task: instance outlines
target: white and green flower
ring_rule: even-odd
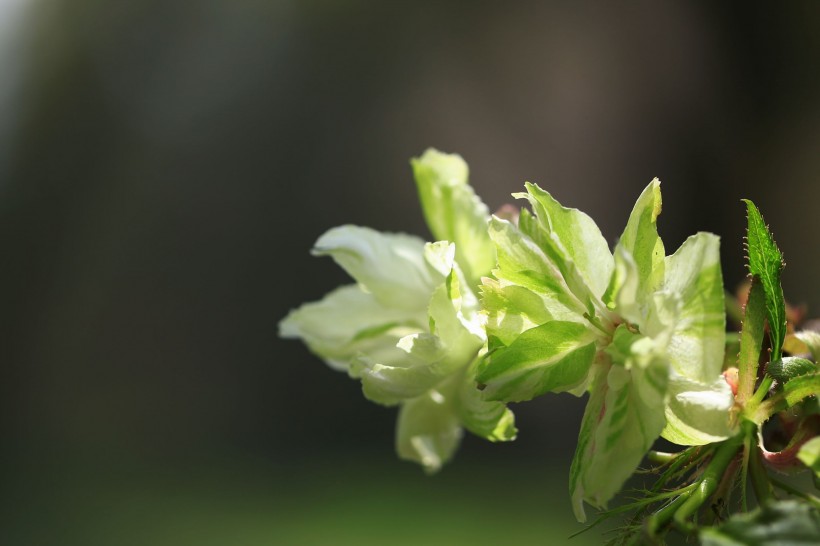
[[[481,298],[487,315],[488,353],[480,363],[477,376],[489,401],[524,401],[547,392],[590,393],[570,477],[570,490],[577,519],[585,520],[583,501],[603,508],[633,472],[659,435],[681,445],[699,445],[724,439],[732,434],[730,422],[731,390],[721,377],[725,335],[724,297],[717,236],[704,232],[691,237],[672,255],[667,257],[655,223],[661,208],[660,183],[655,179],[640,196],[613,253],[593,221],[581,211],[562,207],[551,195],[534,184],[526,184],[526,192],[515,196],[527,199],[534,213],[522,210],[518,224],[493,217],[489,231],[497,249],[498,263],[493,279],[484,279]]]
[[[495,250],[487,232],[488,210],[468,185],[468,167],[461,157],[429,150],[412,164],[425,216],[436,243],[425,243],[414,235],[381,233],[365,227],[345,226],[332,229],[318,239],[312,253],[331,256],[357,282],[332,291],[319,301],[296,308],[280,324],[280,336],[301,339],[332,367],[362,381],[364,395],[373,402],[400,406],[396,439],[399,456],[422,464],[427,471],[435,471],[455,453],[464,428],[492,441],[512,440],[516,433],[511,412],[500,402],[485,401],[476,385],[475,375],[478,358],[486,343],[483,319],[475,290],[482,275],[487,275],[495,263]]]

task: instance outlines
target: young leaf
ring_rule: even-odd
[[[818,366],[812,361],[799,357],[784,357],[769,364],[767,371],[770,375],[780,382],[784,383],[796,377],[818,371]]]
[[[752,201],[744,200],[747,206],[748,222],[747,234],[748,266],[751,275],[760,278],[766,297],[766,309],[770,332],[771,350],[771,360],[775,361],[781,357],[781,352],[786,332],[785,302],[780,279],[782,270],[784,266],[782,255],[765,223],[761,214]]]
[[[820,372],[815,372],[797,376],[783,384],[783,395],[789,407],[793,406],[806,398],[820,395]]]
[[[757,372],[765,329],[766,301],[766,296],[759,277],[753,277],[745,309],[740,340],[740,350],[738,356],[738,385],[737,394],[738,402],[744,405],[752,397],[757,377]]]

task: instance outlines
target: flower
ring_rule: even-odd
[[[660,183],[656,178],[642,193],[612,254],[594,221],[580,211],[562,207],[550,194],[533,184],[526,184],[526,192],[514,196],[527,199],[534,213],[523,210],[517,224],[493,217],[488,231],[496,246],[498,263],[493,279],[484,279],[481,298],[487,317],[488,352],[479,365],[477,377],[488,400],[523,401],[547,392],[590,393],[570,474],[570,490],[577,519],[585,520],[583,501],[603,508],[636,468],[659,435],[681,445],[699,445],[724,439],[732,434],[729,411],[733,403],[732,392],[721,376],[725,338],[724,300],[718,237],[705,232],[692,236],[672,255],[667,257],[655,223],[661,209]]]
[[[301,339],[332,368],[343,371],[362,382],[364,395],[375,403],[400,406],[396,440],[398,456],[418,462],[431,473],[451,458],[460,441],[463,428],[493,441],[514,439],[516,432],[512,413],[500,402],[485,401],[477,387],[474,375],[479,355],[487,344],[479,302],[474,291],[482,275],[487,275],[495,263],[495,250],[487,232],[488,210],[468,184],[468,168],[461,156],[446,154],[430,149],[412,163],[425,218],[437,242],[425,244],[420,238],[403,234],[381,233],[365,227],[347,226],[333,228],[318,239],[312,253],[331,256],[357,282],[332,291],[319,302],[308,303],[291,312],[279,325],[281,337]]]

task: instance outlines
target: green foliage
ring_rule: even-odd
[[[748,218],[747,237],[748,267],[751,275],[760,279],[766,296],[766,309],[770,333],[771,350],[772,350],[771,360],[775,361],[781,357],[781,352],[786,330],[785,301],[780,281],[781,272],[784,266],[783,257],[763,219],[759,211],[752,201],[746,200]]]

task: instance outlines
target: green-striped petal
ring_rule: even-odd
[[[664,427],[663,409],[667,376],[667,363],[656,357],[645,367],[602,366],[598,369],[592,382],[590,398],[586,408],[570,473],[570,492],[576,517],[581,522],[586,520],[584,501],[597,508],[605,508],[607,503],[619,490],[635,470]]]
[[[424,330],[427,322],[424,313],[409,312],[404,309],[387,306],[357,285],[347,285],[336,289],[317,302],[307,303],[289,313],[279,324],[279,335],[284,338],[300,338],[307,344],[311,351],[323,359],[333,368],[350,371],[350,361],[360,354],[367,354],[376,361],[384,363],[395,363],[404,359],[406,354],[396,348],[397,342],[405,336]]]
[[[318,256],[329,255],[359,283],[385,305],[408,310],[424,310],[434,288],[440,284],[444,277],[423,258],[424,243],[420,238],[403,234],[379,232],[365,227],[347,225],[331,229],[318,239],[312,252]]]
[[[639,275],[639,284],[643,293],[650,293],[659,288],[663,280],[664,259],[665,253],[663,244],[658,234],[656,220],[661,211],[662,203],[660,188],[660,181],[656,178],[647,186],[639,197],[632,211],[625,229],[617,244],[627,249],[636,263]]]
[[[450,241],[456,244],[456,258],[471,286],[478,286],[481,276],[488,275],[495,264],[495,251],[487,232],[487,223],[489,219],[489,210],[468,184],[469,169],[466,163],[459,155],[442,153],[434,149],[428,149],[421,157],[412,159],[411,162],[425,219],[435,239]]]
[[[691,380],[677,374],[673,373],[668,386],[669,398],[665,408],[666,425],[662,433],[664,438],[678,445],[702,445],[722,441],[733,434],[730,412],[734,402],[731,389],[722,376],[707,384]]]
[[[585,381],[596,350],[596,337],[585,325],[575,322],[551,321],[523,333],[509,346],[496,349],[487,355],[479,367],[477,380],[485,385],[484,396],[490,400],[517,401],[529,400],[548,391],[559,392],[573,389]]]
[[[594,221],[586,214],[576,209],[564,207],[547,192],[535,184],[525,183],[527,193],[521,195],[528,199],[540,225],[551,237],[559,242],[566,259],[572,261],[595,297],[600,298],[607,287],[613,270],[613,258],[608,245]]]
[[[688,238],[674,254],[666,258],[664,289],[678,295],[682,304],[679,317],[667,351],[672,365],[677,373],[694,381],[710,384],[718,378],[722,369],[725,344],[725,308],[723,282],[720,264],[719,247],[719,237],[709,233],[699,233]]]
[[[462,434],[462,430],[454,408],[451,393],[433,389],[403,404],[399,412],[396,437],[396,451],[402,459],[413,461],[422,465],[426,472],[431,473],[438,471],[453,455],[459,444]]]

